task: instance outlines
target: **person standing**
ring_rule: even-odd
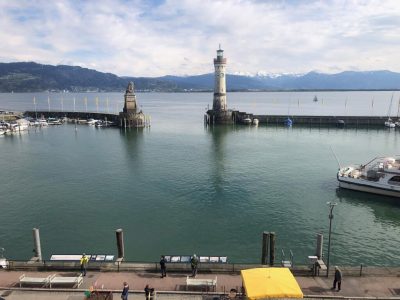
[[[198,259],[195,253],[191,258],[191,265],[192,273],[192,277],[196,277],[197,273],[198,261]]]
[[[160,262],[161,272],[161,278],[166,277],[166,260],[164,255],[162,255],[161,258]]]
[[[338,287],[338,291],[342,290],[341,289],[342,273],[340,269],[339,270],[338,266],[335,266],[335,273],[334,277],[333,288],[331,289],[335,290],[336,288],[336,283]]]
[[[84,276],[86,276],[86,272],[87,266],[89,259],[85,254],[86,253],[83,253],[81,258],[80,260],[80,264],[81,274]]]
[[[146,298],[144,299],[149,300],[150,300],[154,298],[154,288],[152,288],[147,284],[145,287],[144,292],[145,290],[145,296]]]
[[[121,295],[121,299],[124,300],[128,300],[129,288],[129,286],[126,281],[125,283],[124,281],[123,285],[123,289]]]

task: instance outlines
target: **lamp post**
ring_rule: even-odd
[[[330,253],[331,235],[331,231],[333,215],[333,209],[337,204],[338,203],[328,202],[326,203],[328,204],[330,209],[329,218],[329,229],[328,246],[327,263],[327,270],[326,277],[330,276],[329,275],[330,259]]]

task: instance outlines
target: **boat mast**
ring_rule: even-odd
[[[391,110],[392,106],[393,97],[394,93],[392,93],[392,94],[389,107],[388,114],[388,119],[390,119]]]
[[[399,118],[400,106],[400,96],[399,99],[398,106],[397,119]]]

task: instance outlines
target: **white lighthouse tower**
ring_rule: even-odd
[[[223,55],[223,51],[220,45],[217,51],[217,56],[214,60],[215,74],[215,79],[213,99],[213,105],[212,109],[208,110],[204,117],[204,121],[206,125],[221,124],[230,124],[235,123],[235,118],[232,110],[228,110],[227,106],[226,93],[226,64],[227,60]]]
[[[214,60],[215,74],[215,81],[213,101],[213,111],[216,112],[227,111],[226,92],[226,58],[223,57],[223,51],[220,45],[217,51],[217,56]]]

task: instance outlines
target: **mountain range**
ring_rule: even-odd
[[[212,91],[214,84],[214,73],[191,76],[173,76],[169,75],[160,77],[122,77],[109,73],[103,73],[98,71],[77,66],[57,65],[58,66],[40,64],[33,62],[20,62],[18,63],[0,63],[0,92],[27,92],[50,91],[68,91],[72,92],[95,91],[124,91],[129,81],[134,81],[136,91],[180,92],[185,91]],[[227,74],[227,91],[258,91],[281,90],[395,90],[400,89],[400,73],[383,70],[365,72],[347,71],[335,74],[327,74],[315,72],[311,72],[301,75],[293,75],[289,74],[277,75],[247,76]]]

